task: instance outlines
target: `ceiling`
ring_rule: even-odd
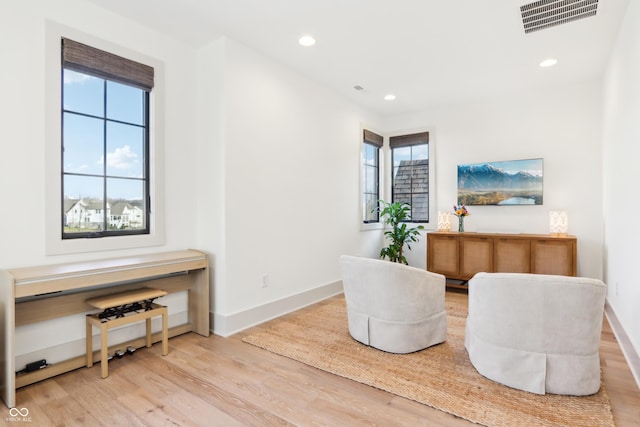
[[[369,110],[385,116],[416,111],[436,106],[466,102],[497,94],[548,87],[557,87],[600,77],[605,67],[629,0],[600,0],[596,16],[525,34],[519,9],[527,0],[275,0],[87,0],[113,12],[160,31],[196,47],[204,45],[222,36],[227,36],[269,56]],[[318,42],[312,47],[301,47],[297,39],[304,34],[312,34]],[[548,56],[559,60],[554,67],[542,68],[537,65]],[[389,93],[396,94],[396,101],[386,101],[382,98]],[[355,85],[361,86],[363,90],[354,90]]]

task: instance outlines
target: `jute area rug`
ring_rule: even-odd
[[[448,333],[446,342],[418,352],[402,355],[388,353],[363,345],[349,336],[344,298],[339,296],[263,325],[258,332],[246,336],[243,341],[314,367],[424,404],[481,425],[492,426],[614,426],[609,400],[603,385],[598,394],[585,397],[550,395],[541,396],[510,388],[484,378],[471,365],[464,346],[464,330],[466,318],[466,300],[447,301]]]

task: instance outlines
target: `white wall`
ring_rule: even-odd
[[[435,153],[434,163],[437,185],[436,200],[437,210],[451,210],[456,201],[458,164],[537,158],[544,158],[544,198],[542,206],[469,206],[471,214],[465,221],[465,231],[524,233],[549,233],[549,210],[565,209],[569,215],[569,233],[578,237],[578,275],[602,278],[602,247],[601,140],[601,97],[598,82],[592,81],[570,87],[550,88],[546,92],[516,93],[468,104],[447,106],[387,119],[383,123],[387,132],[424,126],[431,127]],[[425,252],[426,237],[415,251],[420,254],[420,259],[409,259],[412,265],[426,267]]]
[[[567,209],[570,216],[570,233],[578,236],[578,274],[602,278],[602,214],[604,193],[607,243],[605,280],[610,281],[610,299],[638,348],[640,337],[637,309],[639,293],[632,270],[635,230],[625,212],[638,211],[631,173],[638,140],[638,44],[638,5],[632,5],[607,76],[604,136],[604,192],[602,183],[601,144],[602,103],[599,82],[583,82],[567,88],[549,88],[548,92],[520,93],[463,105],[452,105],[384,120],[357,108],[340,97],[270,59],[232,40],[220,39],[197,50],[79,0],[38,0],[28,3],[0,2],[0,45],[5,65],[0,71],[2,146],[5,155],[0,156],[0,232],[0,267],[7,268],[195,247],[210,252],[213,264],[212,310],[216,312],[216,332],[224,335],[287,310],[331,289],[339,278],[338,257],[343,253],[377,257],[381,241],[381,230],[361,232],[358,179],[359,173],[360,127],[364,123],[386,133],[428,127],[434,142],[438,209],[450,209],[455,202],[457,164],[539,157],[545,158],[544,205],[533,207],[473,207],[465,225],[469,231],[548,233],[548,210]],[[45,146],[51,139],[44,126],[47,119],[45,76],[45,27],[48,19],[144,54],[163,62],[165,80],[164,163],[166,234],[163,246],[56,256],[44,254]],[[408,256],[410,264],[425,267],[425,237]],[[81,329],[66,336],[64,327],[59,342],[82,336],[82,322],[77,322]],[[37,326],[34,341],[52,333]],[[262,288],[262,275],[268,275],[269,287]]]
[[[38,0],[30,2],[0,2],[0,50],[3,56],[3,65],[0,70],[0,91],[2,98],[0,105],[0,122],[2,130],[0,165],[0,236],[0,268],[7,268],[121,256],[133,254],[183,249],[195,246],[196,225],[193,212],[198,198],[195,191],[184,191],[194,187],[196,176],[194,165],[197,146],[194,127],[195,50],[172,39],[111,14],[84,1],[68,0]],[[97,251],[51,256],[45,254],[46,181],[52,178],[45,173],[46,144],[59,144],[59,135],[47,131],[47,123],[60,117],[58,110],[51,111],[46,105],[52,89],[46,84],[48,36],[47,30],[52,22],[114,45],[152,57],[164,66],[160,81],[156,82],[164,97],[163,148],[167,160],[157,172],[165,181],[163,214],[168,225],[163,244],[159,246],[111,251]],[[17,349],[28,362],[43,357],[54,363],[67,357],[84,353],[84,318],[80,315],[45,324],[30,325],[18,334]],[[183,296],[168,304],[173,323],[177,323],[186,309]],[[70,348],[56,348],[72,341]],[[45,346],[53,349],[40,352]]]
[[[203,70],[200,74],[198,88],[205,93],[210,91],[215,107],[201,98],[199,148],[203,161],[213,165],[199,170],[199,193],[205,196],[201,203],[213,210],[200,209],[198,247],[216,254],[214,304],[216,316],[215,332],[224,335],[292,308],[306,299],[277,303],[303,293],[328,285],[334,285],[340,278],[338,258],[343,253],[377,256],[380,231],[360,232],[359,191],[361,121],[375,122],[375,118],[354,107],[339,96],[241,44],[228,39],[222,39],[201,49],[198,54]],[[252,317],[251,311],[275,303],[272,311]],[[267,275],[268,287],[262,287],[263,275]]]
[[[637,265],[639,258],[638,242],[640,241],[640,229],[637,225],[637,214],[640,210],[640,199],[638,195],[638,163],[640,159],[640,42],[640,3],[635,1],[630,3],[604,78],[603,148],[603,161],[605,246],[604,250],[605,270],[605,280],[609,284],[608,299],[634,347],[636,354],[640,354],[640,284]]]

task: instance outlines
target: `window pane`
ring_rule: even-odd
[[[70,113],[64,113],[63,120],[63,164],[65,173],[101,174],[104,172],[103,165],[103,120],[80,116]]]
[[[371,193],[378,194],[378,168],[370,166],[365,166],[365,182],[364,191],[367,193]]]
[[[411,174],[412,178],[411,191],[414,193],[428,193],[429,187],[428,160],[416,160],[412,162],[412,170]]]
[[[109,178],[107,181],[107,197],[111,205],[110,209],[109,228],[115,230],[142,229],[146,227],[145,220],[145,208],[144,181],[140,180],[128,179]]]
[[[136,126],[110,122],[107,125],[107,174],[111,176],[130,177],[143,178],[144,157],[143,153],[144,141],[144,129]]]
[[[109,178],[107,181],[107,196],[109,200],[114,200],[141,201],[144,197],[144,180],[113,178]]]
[[[393,183],[393,188],[394,194],[407,193],[411,193],[412,173],[411,161],[407,160],[401,162],[399,167],[395,168],[395,171]]]
[[[410,194],[397,194],[395,195],[394,196],[394,202],[399,202],[403,204],[407,204],[411,205],[412,200]]]
[[[72,199],[98,199],[102,200],[104,191],[103,184],[103,179],[99,177],[93,177],[70,175],[65,175],[64,180],[64,197]]]
[[[77,112],[84,114],[104,117],[104,101],[103,90],[104,80],[73,71],[69,70],[63,69],[64,95],[64,100],[63,107],[65,110]]]
[[[413,194],[411,203],[412,211],[412,220],[417,221],[428,221],[429,217],[429,205],[428,194]]]
[[[95,231],[99,231],[103,229],[104,218],[103,187],[103,179],[94,177],[66,175],[63,182],[64,190],[64,233],[85,233]]]
[[[416,145],[411,147],[412,149],[412,155],[411,159],[413,160],[428,159],[428,144],[423,144],[421,145]]]
[[[375,222],[379,221],[377,209],[378,205],[378,200],[377,195],[373,194],[365,194],[363,198],[363,216],[364,216],[363,220],[367,222]]]
[[[107,118],[111,119],[140,125],[144,125],[144,91],[136,88],[118,83],[107,81]]]
[[[377,167],[378,161],[378,148],[372,145],[364,143],[364,154],[365,156],[364,163],[368,165],[376,165]]]
[[[394,168],[399,166],[401,162],[411,160],[411,147],[400,147],[402,148],[397,148],[393,149],[393,166]]]

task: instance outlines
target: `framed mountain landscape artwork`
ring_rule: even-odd
[[[533,159],[505,161],[458,165],[458,191],[457,196],[458,204],[470,206],[476,205],[543,205],[543,158]]]

